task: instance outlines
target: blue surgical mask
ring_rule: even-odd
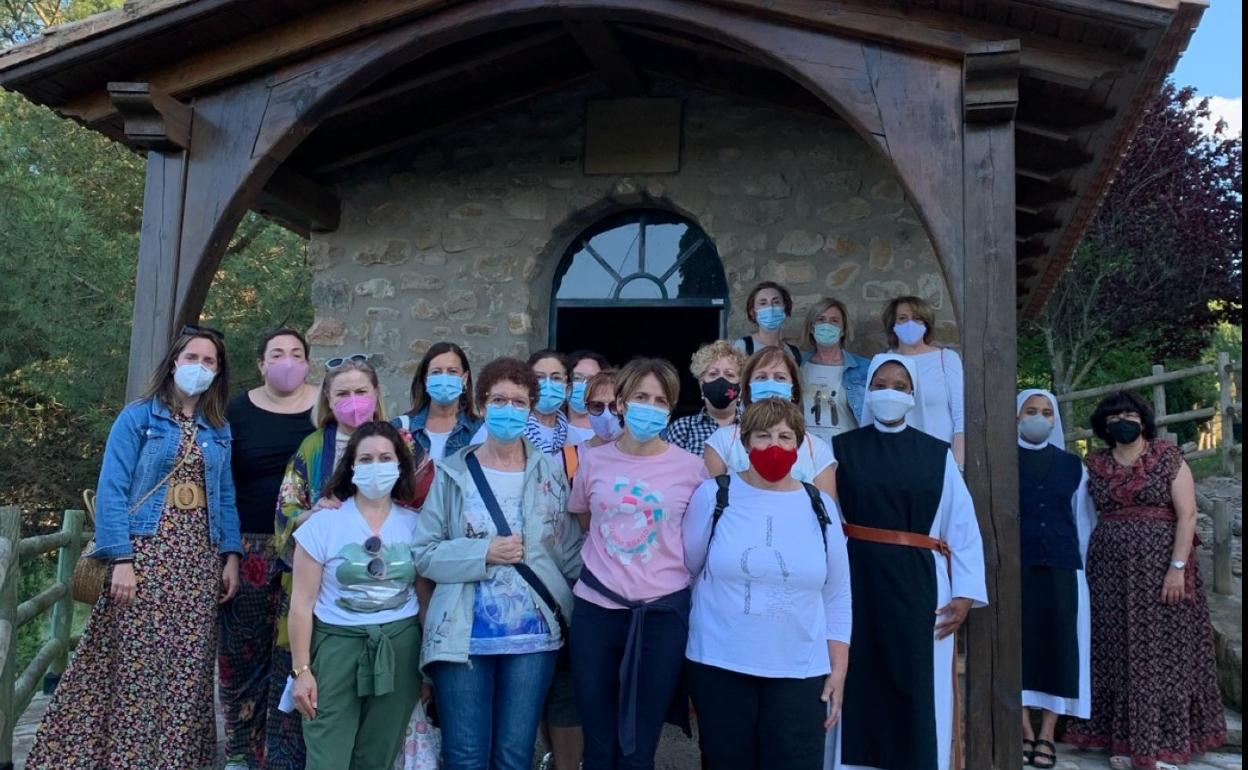
[[[830,323],[818,323],[814,325],[812,332],[816,343],[823,346],[832,346],[837,344],[841,340],[842,332],[840,327]]]
[[[509,443],[517,439],[523,434],[528,417],[528,410],[508,404],[500,406],[492,405],[487,405],[485,417],[485,426],[489,435],[501,443]]]
[[[539,382],[539,395],[536,405],[536,410],[543,415],[553,414],[561,408],[567,396],[567,388],[566,384],[546,379]]]
[[[197,396],[206,391],[216,377],[216,373],[203,364],[197,362],[186,364],[177,365],[174,371],[174,381],[179,389],[188,396]]]
[[[583,415],[587,413],[585,401],[587,381],[578,381],[573,383],[569,399],[569,407],[575,413]]]
[[[792,400],[793,383],[771,380],[761,380],[749,382],[752,403],[768,398],[775,397],[788,401]]]
[[[656,438],[667,425],[670,415],[669,411],[649,404],[630,402],[627,406],[625,417],[625,425],[635,440],[642,444]]]
[[[763,308],[757,309],[755,313],[759,327],[768,331],[774,331],[780,329],[783,325],[787,317],[784,308],[779,306],[769,306]]]
[[[894,333],[902,344],[909,345],[916,345],[923,341],[926,334],[927,328],[924,323],[913,320],[908,320],[902,323],[896,324],[893,326]]]
[[[459,399],[464,390],[463,378],[458,375],[442,373],[428,375],[425,382],[425,390],[434,402],[444,405],[453,403]]]

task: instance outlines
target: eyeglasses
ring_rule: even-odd
[[[328,370],[333,370],[341,367],[348,363],[359,365],[368,366],[368,356],[363,354],[354,354],[344,357],[335,357],[327,359],[325,365]]]
[[[567,383],[567,378],[564,374],[556,373],[548,374],[535,372],[535,377],[539,382],[548,381],[563,384]]]
[[[384,579],[386,571],[385,561],[380,556],[383,544],[381,538],[376,535],[372,535],[364,542],[363,546],[366,553],[371,557],[366,567],[367,573],[375,579]]]
[[[594,401],[586,401],[585,405],[588,413],[595,416],[600,416],[607,410],[613,415],[618,415],[618,411],[614,402]]]
[[[225,336],[223,332],[217,329],[206,326],[188,324],[183,326],[179,332],[179,336],[188,335],[196,336],[203,335],[209,335],[224,340]]]
[[[489,395],[486,401],[487,406],[499,408],[505,407],[509,405],[526,411],[530,409],[531,405],[529,399],[518,398],[510,399],[500,395]]]

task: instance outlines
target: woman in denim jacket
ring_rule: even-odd
[[[566,621],[572,610],[571,580],[579,573],[581,529],[566,511],[568,484],[559,460],[541,452],[523,437],[526,420],[539,392],[536,377],[525,362],[504,357],[485,366],[476,385],[476,400],[485,412],[486,442],[469,446],[439,461],[432,489],[426,497],[413,550],[418,574],[437,583],[425,612],[421,666],[431,679],[441,721],[444,770],[526,770],[530,767],[540,714],[555,668],[558,651],[566,642]],[[474,471],[497,503],[510,534],[500,532]],[[546,597],[532,582],[545,586]]]
[[[231,433],[224,417],[229,385],[224,338],[215,330],[187,326],[162,361],[143,397],[125,408],[115,421],[106,445],[97,496],[95,557],[112,563],[110,583],[94,607],[77,650],[41,722],[27,765],[31,770],[119,770],[137,767],[202,767],[215,762],[215,725],[213,699],[217,606],[232,597],[238,588],[241,539],[231,468]]]

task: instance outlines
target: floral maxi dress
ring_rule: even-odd
[[[1077,746],[1107,748],[1115,754],[1131,756],[1133,767],[1153,769],[1157,760],[1184,765],[1192,755],[1219,747],[1227,736],[1216,673],[1212,629],[1194,545],[1187,563],[1185,596],[1177,605],[1165,605],[1159,596],[1171,559],[1177,519],[1170,490],[1183,462],[1180,450],[1172,443],[1155,439],[1132,467],[1121,466],[1107,449],[1088,455],[1089,489],[1099,517],[1089,545],[1086,569],[1091,598],[1092,626],[1092,718],[1072,725],[1064,740]]]
[[[178,509],[166,501],[155,536],[133,538],[136,598],[127,608],[114,605],[106,590],[93,608],[81,640],[39,726],[25,770],[193,770],[214,765],[216,758],[216,733],[213,700],[217,602],[221,570],[220,558],[210,541],[207,508]],[[204,462],[200,446],[193,445],[188,459],[179,466],[169,483],[204,483]],[[179,458],[193,440],[194,419],[175,414],[182,431]]]

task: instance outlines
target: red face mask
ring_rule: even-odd
[[[764,449],[750,449],[749,458],[752,466],[765,480],[774,483],[786,477],[797,460],[798,455],[796,449],[787,449],[774,444]]]

